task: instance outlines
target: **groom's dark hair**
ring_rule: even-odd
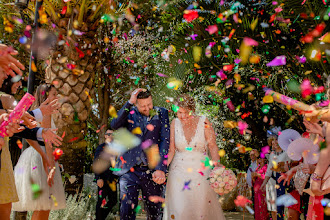
[[[144,91],[139,92],[138,96],[137,94],[137,99],[145,99],[150,97],[151,95],[150,91],[148,90]]]

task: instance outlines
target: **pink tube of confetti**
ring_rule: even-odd
[[[266,95],[269,95],[273,97],[274,101],[278,102],[282,104],[291,106],[294,109],[300,111],[310,111],[312,110],[311,106],[308,105],[304,103],[293,99],[284,95],[274,91],[270,89],[267,89],[266,91]]]
[[[21,100],[10,114],[9,113],[8,121],[3,121],[0,127],[0,135],[1,137],[5,137],[8,136],[6,129],[6,127],[9,123],[20,119],[22,116],[29,108],[35,100],[34,96],[28,93],[26,93]]]

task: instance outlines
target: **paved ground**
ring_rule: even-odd
[[[254,219],[252,215],[248,213],[244,213],[244,217],[243,214],[243,212],[225,212],[226,220],[254,220]],[[146,217],[141,215],[137,217],[137,220],[146,220]]]

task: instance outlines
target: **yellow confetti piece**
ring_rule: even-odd
[[[236,83],[239,83],[241,80],[241,76],[239,74],[235,73],[234,76],[235,81],[236,79]]]
[[[196,63],[194,63],[194,67],[200,69],[200,65],[199,65]]]
[[[224,149],[220,149],[218,152],[219,156],[221,157],[225,156],[225,152],[226,153]]]
[[[118,117],[116,109],[115,110],[114,106],[110,105],[109,110],[109,115],[113,118],[117,118]]]
[[[237,122],[233,121],[224,121],[224,127],[227,128],[231,128],[232,129],[237,127]]]
[[[253,30],[254,31],[257,25],[258,21],[258,19],[254,19],[251,24],[251,30]]]
[[[187,168],[187,172],[191,173],[193,170],[192,168]]]
[[[154,169],[158,164],[160,160],[159,150],[158,145],[152,145],[152,146],[146,149],[145,151],[147,158],[148,163],[148,167],[151,169]]]
[[[253,55],[249,58],[249,62],[253,64],[255,64],[259,63],[261,59],[259,55]]]
[[[274,100],[272,96],[266,95],[268,96],[264,96],[263,98],[263,102],[266,103],[273,103]]]
[[[202,48],[198,46],[194,46],[193,49],[193,58],[195,62],[199,62],[201,58],[202,50]]]
[[[273,160],[272,162],[274,170],[275,168],[275,171],[278,167],[278,166],[277,162]]]
[[[113,182],[109,183],[110,188],[114,193],[116,190],[116,181],[111,181]]]
[[[140,127],[137,127],[133,129],[132,132],[134,134],[139,134],[137,135],[142,134],[142,131]]]
[[[58,205],[58,203],[55,196],[53,195],[51,195],[51,197],[54,203],[54,206],[57,207]]]

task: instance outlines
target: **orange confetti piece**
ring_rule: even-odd
[[[31,67],[31,68],[33,72],[37,72],[37,68],[34,62],[32,62]]]
[[[75,137],[73,138],[68,141],[69,143],[72,142],[73,142],[79,139],[78,137]]]
[[[22,149],[23,145],[21,141],[19,140],[17,140],[17,144],[20,149]]]
[[[229,35],[229,39],[231,39],[231,37],[232,37],[236,30],[234,29],[232,29]]]
[[[63,139],[64,138],[66,133],[64,132],[66,131],[64,131],[61,137]]]

